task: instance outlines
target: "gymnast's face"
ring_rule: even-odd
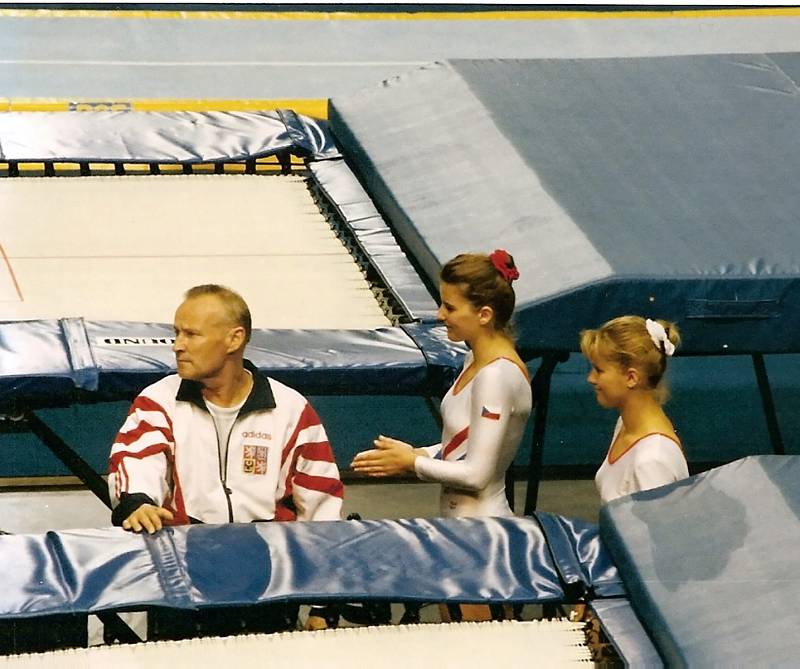
[[[181,378],[203,382],[217,376],[226,364],[230,354],[238,349],[238,341],[234,335],[235,331],[242,330],[232,323],[221,300],[215,295],[201,295],[187,299],[181,304],[176,312],[174,322],[175,342],[172,347],[176,357],[178,374]]]
[[[447,336],[452,341],[472,341],[479,334],[482,324],[481,310],[477,309],[466,297],[460,285],[442,282],[440,286],[441,305],[437,313],[438,320],[444,323],[447,329]]]
[[[597,401],[600,405],[606,408],[620,408],[624,402],[631,388],[630,370],[625,370],[618,363],[596,352],[590,360],[591,368],[586,380],[594,387]]]

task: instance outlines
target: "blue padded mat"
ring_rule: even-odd
[[[40,535],[0,535],[0,563],[6,566],[0,601],[0,618],[15,619],[66,613],[87,613],[105,610],[135,610],[156,606],[191,609],[282,601],[308,602],[381,600],[390,601],[542,603],[566,601],[560,565],[583,561],[582,574],[597,574],[607,585],[620,579],[598,539],[597,527],[578,522],[575,536],[552,545],[536,518],[425,519],[200,525],[167,528],[152,535],[139,535],[112,528],[51,532]],[[561,532],[570,533],[570,523],[563,524]],[[583,589],[593,589],[590,581]]]
[[[800,456],[752,456],[677,483],[615,500],[601,509],[600,524],[601,536],[625,582],[633,608],[668,666],[797,666],[797,631],[800,619],[796,604],[800,595],[800,574],[796,568],[800,549]]]
[[[680,321],[686,353],[797,352],[800,323],[800,191],[796,184],[800,161],[796,138],[800,132],[800,97],[796,75],[800,68],[800,53],[679,56],[640,58],[508,60],[456,60],[430,65],[367,90],[330,100],[330,125],[338,147],[430,281],[435,282],[440,266],[457,253],[505,247],[514,255],[522,275],[516,285],[520,347],[527,349],[577,349],[579,331],[626,312]]]

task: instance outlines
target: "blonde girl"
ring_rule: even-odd
[[[662,408],[668,394],[663,379],[668,361],[680,343],[679,331],[675,324],[666,321],[646,319],[639,316],[623,316],[609,321],[597,329],[586,330],[581,333],[581,350],[592,365],[587,380],[594,388],[597,401],[601,406],[619,411],[619,416],[608,453],[594,478],[603,504],[623,495],[664,485],[689,476],[687,464],[680,441],[672,424]]]

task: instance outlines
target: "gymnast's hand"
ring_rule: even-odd
[[[123,521],[122,526],[124,529],[138,532],[144,530],[151,534],[162,528],[163,520],[173,520],[173,515],[168,509],[149,504],[143,504],[132,513]]]
[[[355,457],[351,464],[354,471],[376,477],[382,477],[398,475],[410,471],[414,471],[415,458],[420,457],[422,449],[416,449],[404,442],[381,435],[374,441],[375,449],[360,452]]]

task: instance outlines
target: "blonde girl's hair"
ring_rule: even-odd
[[[458,255],[446,263],[441,270],[440,277],[442,282],[462,286],[466,299],[477,309],[486,306],[491,307],[494,313],[493,325],[495,329],[511,335],[510,321],[515,307],[515,293],[510,283],[519,276],[512,256],[499,249],[492,254],[466,253]]]
[[[612,319],[596,329],[588,329],[581,332],[580,344],[583,355],[590,360],[603,357],[625,369],[633,367],[641,372],[647,384],[647,388],[652,390],[660,403],[666,402],[669,393],[664,380],[668,356],[662,345],[655,342],[647,330],[645,317],[628,315]],[[663,320],[656,320],[664,329],[670,342],[677,348],[680,343],[680,331],[674,323]]]

